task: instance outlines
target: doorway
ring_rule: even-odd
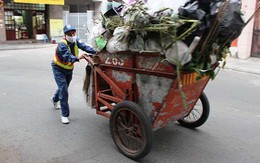
[[[33,18],[32,20],[33,11],[19,10],[11,10],[9,11],[5,11],[5,20],[6,30],[7,40],[11,40],[26,39],[33,38],[33,22],[32,24]]]
[[[15,3],[12,1],[5,4],[4,13],[5,18],[6,40],[10,40],[29,39],[35,39],[37,34],[45,34],[46,32],[46,16],[45,18],[46,12],[46,8],[44,4],[33,4],[19,3]]]

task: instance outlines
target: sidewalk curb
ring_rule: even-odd
[[[240,68],[228,66],[226,66],[225,65],[224,70],[230,70],[240,72],[247,73],[251,74],[260,75],[260,72],[256,71],[253,71],[247,68]]]
[[[243,59],[233,58],[229,58],[228,57],[227,62],[224,68],[224,69],[236,71],[241,72],[253,74],[258,75],[260,75],[260,58],[253,58]]]
[[[55,47],[58,45],[54,44],[2,44],[0,47],[0,51],[9,50],[17,50],[32,49],[37,49],[44,48]]]

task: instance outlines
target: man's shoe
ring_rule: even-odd
[[[69,124],[69,120],[68,117],[65,117],[61,116],[61,122],[64,124]]]
[[[54,109],[59,110],[60,108],[60,103],[59,102],[55,102],[54,103],[53,98],[51,98],[51,101],[54,106]]]

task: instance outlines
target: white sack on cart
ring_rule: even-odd
[[[121,51],[125,51],[129,50],[128,45],[128,37],[129,31],[125,28],[127,27],[117,27],[114,31],[113,36],[108,42],[106,46],[106,50],[110,53],[115,53]]]
[[[94,27],[93,25],[92,30],[89,40],[90,38],[91,43],[90,43],[92,46],[96,51],[100,51],[98,48],[96,41],[97,37],[98,37],[104,33],[105,33],[106,29],[103,28],[101,22],[99,20],[95,20],[94,23]]]
[[[188,47],[183,41],[177,41],[176,43],[171,46],[171,47],[166,50],[165,55],[167,61],[172,64],[176,65],[178,61],[181,65],[183,65],[187,63],[191,60],[192,57]]]

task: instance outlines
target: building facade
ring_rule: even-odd
[[[75,24],[80,27],[80,25],[85,23],[85,27],[88,22],[93,22],[92,20],[95,15],[95,7],[100,8],[102,0],[39,0],[0,0],[0,43],[3,42],[15,40],[36,39],[40,38],[39,36],[45,35],[49,38],[63,35],[62,29],[63,25],[68,23],[70,14],[75,16],[70,20],[73,24],[73,20],[78,20],[79,23]],[[84,16],[88,13],[90,13],[88,19],[80,19],[82,15]]]

